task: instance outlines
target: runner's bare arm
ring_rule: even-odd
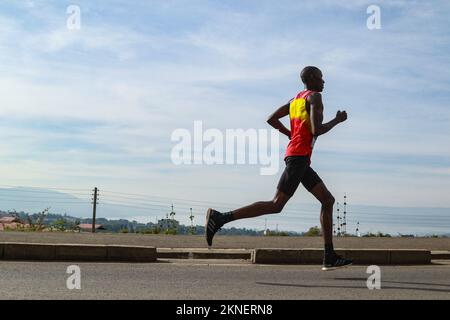
[[[346,111],[338,111],[336,117],[328,123],[323,124],[323,109],[324,109],[322,101],[322,97],[320,93],[314,93],[309,96],[308,101],[310,105],[310,117],[312,129],[312,134],[317,137],[324,134],[330,131],[334,127],[338,124],[347,120],[347,115]]]
[[[274,128],[278,130],[282,133],[286,135],[290,140],[291,136],[291,131],[284,126],[280,119],[285,117],[289,115],[290,109],[290,103],[287,104],[281,107],[270,116],[267,122],[269,124]]]

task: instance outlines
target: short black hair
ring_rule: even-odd
[[[314,66],[306,66],[301,72],[301,79],[304,84],[307,84],[307,82],[311,77],[314,73],[314,72],[319,71],[320,73],[320,69]]]

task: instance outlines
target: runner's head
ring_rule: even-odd
[[[312,66],[308,66],[303,69],[301,73],[301,79],[302,81],[305,85],[308,90],[312,90],[318,92],[322,92],[324,88],[324,84],[325,82],[322,77],[323,77],[321,70],[319,68]]]

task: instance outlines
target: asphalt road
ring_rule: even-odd
[[[66,273],[69,263],[0,262],[0,299],[164,299],[187,300],[235,299],[239,300],[328,299],[450,299],[450,262],[427,266],[381,267],[381,290],[369,290],[366,285],[367,278],[366,267],[357,266],[333,272],[321,272],[319,266],[268,266],[252,265],[245,261],[206,261],[188,260],[180,261],[173,260],[151,264],[105,264],[79,263],[81,274],[81,290],[67,290],[66,281],[70,275]]]

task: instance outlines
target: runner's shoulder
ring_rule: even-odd
[[[312,92],[308,95],[307,100],[310,104],[313,104],[318,103],[322,101],[322,94],[319,92],[314,92],[316,91]]]

